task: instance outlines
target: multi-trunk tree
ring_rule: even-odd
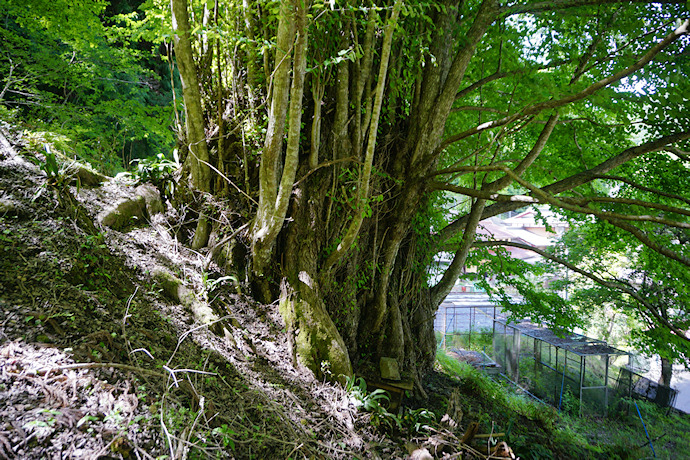
[[[459,1],[425,2],[396,0],[382,3],[334,1],[236,2],[171,0],[179,37],[175,48],[184,85],[190,85],[182,45],[189,32],[199,92],[186,91],[188,164],[193,172],[201,163],[210,169],[210,182],[193,180],[199,190],[223,198],[223,207],[198,209],[199,215],[210,222],[224,212],[215,230],[219,234],[248,224],[240,239],[247,246],[248,280],[264,302],[278,299],[299,358],[316,373],[351,374],[353,367],[364,371],[381,356],[395,357],[405,372],[416,379],[434,363],[433,319],[437,308],[459,276],[474,245],[477,225],[482,219],[532,203],[544,203],[606,221],[645,246],[687,268],[689,256],[686,240],[670,240],[660,228],[688,232],[687,206],[681,202],[659,207],[652,196],[639,201],[611,197],[599,181],[621,185],[649,172],[618,171],[632,160],[666,156],[668,150],[682,152],[670,159],[686,171],[690,119],[686,110],[689,91],[688,14],[684,1],[636,2],[565,0],[542,2]],[[454,252],[453,261],[438,282],[430,282],[429,268],[439,250]],[[171,14],[160,2],[149,2],[147,12],[151,25]],[[451,214],[446,208],[449,194],[464,197]],[[201,115],[205,128],[203,140],[193,126]],[[208,160],[195,150],[205,142],[208,147]],[[186,12],[189,30],[178,29]]]

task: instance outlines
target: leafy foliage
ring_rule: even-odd
[[[161,153],[157,154],[155,158],[136,159],[131,161],[137,165],[133,174],[138,183],[152,183],[158,190],[161,197],[164,201],[171,198],[174,193],[175,185],[174,176],[175,172],[179,170],[181,166],[177,157],[177,150],[174,153],[174,160],[169,160]]]
[[[6,77],[0,83],[0,104],[19,108],[23,118],[43,129],[61,133],[73,140],[73,149],[81,161],[92,163],[104,172],[113,173],[126,167],[130,157],[169,146],[173,138],[168,127],[171,111],[166,96],[160,93],[160,82],[155,73],[145,67],[151,59],[134,47],[129,37],[129,31],[114,17],[107,25],[103,18],[106,2],[91,0],[73,6],[71,2],[52,2],[3,0],[0,5],[3,16],[0,37],[4,44],[0,59],[0,73]]]
[[[423,408],[413,409],[406,407],[400,415],[389,412],[387,408],[390,402],[390,397],[387,392],[380,388],[368,393],[366,381],[361,377],[347,377],[345,389],[352,399],[357,408],[369,413],[371,425],[380,430],[386,432],[404,433],[408,435],[413,435],[428,431],[430,424],[435,421],[435,415],[430,411]]]

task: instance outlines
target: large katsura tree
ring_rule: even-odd
[[[189,162],[203,162],[210,167],[210,189],[201,189],[223,200],[217,211],[199,210],[202,219],[217,220],[214,232],[223,235],[246,225],[237,238],[247,249],[247,280],[262,301],[279,301],[298,358],[317,373],[350,374],[354,368],[365,372],[383,356],[396,358],[404,372],[417,379],[432,366],[435,349],[433,321],[436,309],[464,269],[480,220],[532,203],[543,203],[603,219],[648,247],[686,267],[690,256],[685,243],[663,237],[662,227],[688,231],[687,213],[682,202],[668,207],[653,206],[654,196],[639,200],[610,199],[599,181],[635,181],[635,172],[620,167],[634,160],[657,157],[668,149],[689,150],[690,122],[686,109],[689,91],[688,14],[684,1],[647,2],[574,0],[501,2],[497,0],[427,2],[394,0],[387,2],[330,1],[233,2],[191,1],[186,9],[199,92],[183,94],[190,128],[201,108],[209,154],[207,161],[194,149],[204,143],[188,128]],[[455,256],[442,277],[432,282],[428,272],[438,251],[451,251]],[[146,12],[151,24],[166,25],[166,6],[150,0]],[[181,60],[188,52],[176,47],[182,78],[191,71]],[[180,0],[171,1],[179,28],[182,13]],[[235,270],[243,272],[242,257],[235,257]]]

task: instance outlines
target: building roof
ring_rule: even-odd
[[[525,335],[576,354],[580,356],[593,355],[625,355],[629,353],[610,346],[604,341],[592,338],[579,334],[573,332],[560,335],[549,329],[534,324],[528,321],[522,321],[515,323],[504,320],[496,319],[495,322],[519,330],[521,334]]]

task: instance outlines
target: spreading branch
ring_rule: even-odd
[[[690,130],[680,132],[659,138],[628,149],[590,169],[581,172],[551,184],[540,189],[544,192],[554,195],[570,190],[590,182],[617,167],[645,154],[668,148],[667,146],[690,138]],[[522,207],[524,203],[514,202],[503,202],[494,204],[485,208],[482,220],[491,217]],[[465,227],[468,217],[464,216],[451,223],[439,232],[440,241],[444,242],[459,232]],[[465,171],[471,168],[465,166]]]
[[[585,277],[606,288],[628,294],[647,309],[658,321],[679,337],[686,341],[690,342],[690,337],[673,325],[657,311],[657,309],[626,281],[617,279],[607,280],[595,274],[585,270],[555,255],[530,245],[518,242],[502,241],[479,241],[474,243],[474,247],[482,247],[503,246],[519,248],[531,251],[545,258],[561,265]]]
[[[641,69],[654,59],[654,57],[673,43],[682,36],[687,34],[690,28],[690,20],[685,20],[681,25],[669,34],[661,41],[655,45],[633,64],[618,72],[594,83],[588,87],[574,94],[557,99],[553,99],[528,106],[516,113],[490,122],[483,123],[462,132],[446,138],[437,149],[439,152],[456,142],[484,131],[508,124],[526,116],[539,114],[545,110],[558,108],[591,96],[600,90],[624,78]]]
[[[603,174],[596,177],[598,179],[609,180],[623,183],[644,192],[652,193],[656,195],[663,196],[689,204],[690,204],[690,199],[683,196],[677,195],[673,193],[664,192],[664,191],[643,186],[631,180],[624,177],[616,176],[612,176]]]
[[[546,203],[559,208],[579,213],[592,215],[608,221],[614,220],[619,221],[630,220],[628,221],[652,222],[668,226],[682,228],[690,228],[690,224],[671,220],[656,216],[644,215],[633,215],[599,210],[571,203],[586,203],[587,199],[561,198],[554,196],[535,186],[517,175],[507,167],[503,166],[494,166],[496,170],[505,172],[507,177],[509,177],[524,187],[529,189],[542,203]],[[681,211],[685,211],[677,208],[676,212]]]

